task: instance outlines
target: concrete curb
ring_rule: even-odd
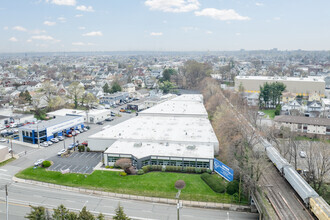
[[[131,200],[136,200],[148,202],[157,203],[176,205],[178,200],[165,198],[151,197],[139,196],[135,195],[123,194],[95,190],[73,187],[66,186],[30,180],[21,179],[14,176],[12,179],[16,182],[29,184],[51,188],[56,189],[69,191],[102,196],[109,197],[121,198]],[[182,202],[183,206],[203,208],[216,209],[235,211],[246,212],[251,212],[250,206],[221,203],[209,202],[201,202],[197,201],[179,200]]]
[[[20,141],[12,140],[13,141],[11,142],[16,144],[25,146],[33,148],[38,148],[38,147],[37,143],[36,145],[24,142]]]

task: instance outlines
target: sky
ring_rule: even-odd
[[[96,51],[206,51],[253,50],[278,48],[280,50],[330,50],[330,0],[324,0],[196,0],[38,0],[0,0],[0,53],[27,52]]]

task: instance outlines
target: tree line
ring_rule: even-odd
[[[100,213],[95,217],[92,213],[87,210],[85,206],[83,207],[81,211],[77,213],[69,210],[62,204],[56,208],[53,209],[53,214],[51,215],[48,210],[48,209],[42,206],[31,206],[31,212],[26,215],[25,218],[31,220],[105,220],[105,216],[101,213]],[[116,210],[115,211],[115,216],[111,219],[118,220],[130,220],[130,219],[124,212],[123,207],[119,204]]]
[[[122,91],[122,89],[120,85],[117,81],[114,81],[111,86],[111,87],[107,84],[109,83],[105,83],[103,87],[101,88],[103,88],[103,92],[106,93],[113,93],[117,92]]]

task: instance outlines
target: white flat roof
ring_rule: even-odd
[[[262,76],[236,76],[237,79],[255,80],[266,80],[283,81],[297,81],[302,82],[300,81],[311,82],[326,82],[323,79],[315,77],[316,78],[311,78],[289,77],[280,77]]]
[[[201,116],[207,118],[208,115],[206,110],[203,104],[203,99],[202,95],[182,95],[167,101],[159,104],[143,111],[138,114],[142,115],[146,114],[148,115],[152,114],[156,116],[166,115],[167,116],[193,116],[191,117],[197,116]]]
[[[322,101],[325,105],[330,105],[330,99],[327,99],[323,98]]]
[[[119,154],[130,154],[134,156],[139,159],[148,156],[157,156],[178,157],[205,158],[214,159],[214,149],[213,145],[209,144],[201,145],[197,145],[181,144],[161,142],[157,143],[151,142],[140,142],[124,141],[120,140],[113,143],[104,153]]]
[[[168,117],[146,116],[140,116],[133,118],[90,136],[89,139],[117,139],[130,140],[159,141],[183,142],[198,143],[218,143],[217,138],[209,121],[207,118],[185,117]]]
[[[66,116],[68,114],[79,115],[84,116],[86,115],[86,111],[85,110],[69,109],[61,109],[59,110],[47,113],[49,115],[62,116]],[[88,112],[89,115],[94,115],[101,114],[106,112],[110,113],[110,110],[104,109],[90,109]]]

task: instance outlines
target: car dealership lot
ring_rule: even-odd
[[[54,156],[48,159],[49,160],[53,162],[53,165],[48,168],[48,170],[53,171],[63,171],[68,169],[69,172],[74,173],[78,173],[89,174],[93,172],[93,168],[100,162],[101,162],[101,153],[95,152],[74,152],[67,157],[63,155],[64,156]]]

